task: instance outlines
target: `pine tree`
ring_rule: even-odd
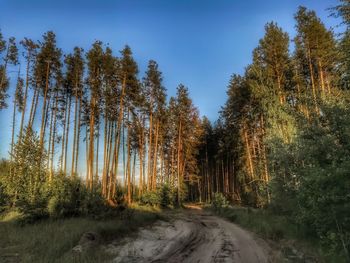
[[[74,129],[73,140],[72,154],[71,161],[72,161],[71,168],[71,176],[74,176],[77,172],[76,168],[77,166],[78,154],[79,144],[79,140],[78,134],[80,130],[81,102],[84,90],[83,87],[84,63],[83,56],[83,51],[80,47],[75,47],[73,53],[68,55],[65,57],[66,71],[66,85],[70,87],[71,91],[71,94],[74,98],[74,110],[73,117],[74,115],[73,128]],[[65,155],[67,160],[67,149]],[[69,143],[67,141],[66,145]]]
[[[101,41],[96,41],[86,55],[87,59],[88,76],[87,81],[90,91],[90,115],[89,132],[89,136],[87,158],[87,171],[86,182],[90,190],[93,190],[94,181],[96,174],[94,175],[95,144],[96,128],[100,126],[98,126],[100,114],[100,103],[102,87],[102,78],[103,74],[102,69],[103,49]],[[97,129],[97,134],[99,132]]]
[[[162,85],[162,74],[158,69],[158,65],[155,61],[151,60],[148,65],[148,69],[145,77],[143,81],[144,82],[146,102],[147,102],[147,113],[149,117],[148,142],[148,156],[147,175],[148,189],[154,190],[156,187],[157,153],[158,153],[159,136],[161,127],[162,116],[164,116],[165,108],[166,95],[165,94],[165,89]]]
[[[51,31],[49,31],[43,35],[43,41],[40,45],[40,50],[36,57],[36,61],[34,71],[34,79],[35,87],[43,98],[43,103],[41,115],[41,120],[40,133],[39,137],[41,150],[43,151],[44,147],[45,134],[48,115],[49,113],[49,108],[53,91],[53,88],[58,86],[60,81],[61,73],[61,50],[56,47],[56,35]],[[36,106],[34,106],[32,118],[32,122],[35,118]]]
[[[139,88],[140,88],[138,79],[137,78],[138,71],[138,67],[132,56],[132,52],[130,47],[126,46],[121,52],[121,57],[119,61],[119,78],[121,82],[121,88],[119,102],[119,110],[116,127],[116,132],[115,145],[113,157],[113,163],[114,170],[112,174],[109,179],[108,188],[108,192],[107,199],[111,200],[114,197],[116,189],[116,178],[118,174],[119,152],[121,144],[123,125],[125,113],[128,113],[128,109],[133,109],[133,105],[137,104],[140,92]]]
[[[318,106],[320,98],[325,98],[331,94],[333,84],[336,80],[335,66],[335,58],[337,57],[336,48],[336,43],[332,31],[326,29],[324,25],[317,16],[315,12],[308,10],[304,7],[300,7],[295,17],[297,23],[296,28],[298,33],[295,40],[297,53],[298,52],[304,57],[303,61],[307,63],[307,75],[303,76],[306,80],[307,83],[310,83],[314,107],[316,112],[319,112],[319,106]]]
[[[25,116],[27,108],[28,93],[28,89],[31,83],[31,77],[30,72],[31,74],[31,68],[34,62],[38,45],[34,42],[28,38],[24,38],[20,43],[23,47],[25,51],[24,56],[26,60],[26,71],[25,84],[25,88],[23,102],[23,107],[20,126],[19,138],[21,138],[23,133],[24,123]],[[35,96],[33,93],[33,98],[35,101]],[[33,103],[32,106],[33,108]],[[31,110],[32,112],[32,107]]]

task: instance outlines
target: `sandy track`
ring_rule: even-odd
[[[159,221],[151,227],[140,230],[135,238],[128,238],[109,245],[106,250],[110,253],[119,253],[112,262],[168,262],[172,263],[187,262],[191,263],[200,262],[240,262],[253,263],[268,262],[269,247],[265,242],[254,237],[250,233],[227,221],[204,212],[198,209],[188,209],[183,213],[175,215],[169,222]]]

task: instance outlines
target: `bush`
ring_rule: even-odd
[[[0,212],[2,212],[7,203],[8,197],[5,191],[5,187],[0,181]]]
[[[172,189],[166,184],[161,187],[160,187],[153,191],[150,191],[146,192],[142,195],[140,199],[140,203],[144,205],[156,206],[160,206],[164,208],[167,207],[172,206],[170,205],[176,206],[177,202],[177,191],[172,191],[175,189]]]
[[[160,205],[163,207],[167,207],[172,203],[171,200],[172,200],[171,196],[171,194],[172,196],[170,187],[166,184],[165,185],[164,184],[160,190]]]
[[[77,216],[83,212],[81,208],[83,203],[86,198],[87,194],[85,187],[80,180],[75,178],[71,179],[59,174],[54,179],[51,183],[50,187],[48,200],[47,207],[48,212],[51,217],[58,218],[72,216]]]
[[[160,205],[161,201],[159,193],[156,191],[149,191],[147,192],[146,192],[142,195],[140,200],[141,204],[145,205],[156,206]]]
[[[222,193],[215,193],[212,200],[212,205],[213,209],[217,212],[221,212],[223,208],[227,207],[228,206],[228,202],[225,197]]]

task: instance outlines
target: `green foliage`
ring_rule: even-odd
[[[50,220],[46,220],[33,224],[29,224],[21,226],[12,223],[11,218],[18,217],[17,213],[12,212],[7,216],[6,220],[0,220],[0,237],[1,257],[4,254],[8,255],[7,259],[11,262],[36,262],[40,263],[53,262],[81,263],[92,262],[107,262],[112,260],[100,246],[90,248],[88,252],[80,257],[73,257],[71,251],[73,247],[77,245],[80,239],[84,233],[89,232],[98,233],[101,238],[101,242],[106,243],[121,237],[134,233],[139,227],[143,227],[151,224],[160,218],[158,212],[152,208],[136,207],[131,220],[122,219],[117,217],[96,220],[88,217],[82,217]]]
[[[140,200],[141,204],[145,205],[156,206],[160,205],[160,197],[159,192],[155,191],[147,191],[141,196]]]
[[[143,194],[140,199],[140,203],[144,205],[156,206],[160,206],[164,208],[171,206],[169,205],[176,206],[177,200],[176,189],[172,189],[166,184],[165,184],[158,188],[154,191],[148,191]]]
[[[350,167],[350,109],[347,102],[327,102],[322,105],[322,115],[317,122],[309,123],[300,120],[299,126],[300,130],[296,139],[289,146],[274,141],[271,157],[274,174],[274,178],[271,184],[273,196],[271,206],[276,211],[291,216],[295,223],[308,230],[309,234],[319,238],[327,253],[332,254],[342,253],[345,258],[348,254],[350,247],[350,217],[348,211],[350,211],[350,197],[349,193],[350,185],[349,171]]]
[[[222,209],[227,207],[228,206],[228,202],[225,197],[222,193],[215,193],[212,200],[212,206],[215,211],[220,212],[222,211]]]
[[[168,207],[172,202],[172,195],[170,187],[166,184],[164,184],[160,189],[160,205],[163,207]]]
[[[25,130],[25,134],[17,143],[14,147],[13,156],[13,163],[11,163],[11,172],[4,178],[7,192],[10,198],[10,202],[12,206],[16,206],[25,210],[29,207],[34,206],[39,203],[44,203],[45,196],[47,192],[47,173],[44,168],[46,161],[46,153],[41,151],[40,146],[39,139],[36,133],[31,129],[29,128]]]
[[[78,178],[68,178],[63,175],[57,175],[51,183],[50,188],[50,196],[48,200],[47,209],[50,216],[55,218],[59,217],[76,216],[82,213],[82,205],[84,204],[87,194],[85,187],[82,183]]]

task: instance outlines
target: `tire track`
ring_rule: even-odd
[[[260,240],[257,242],[250,233],[231,223],[215,216],[205,213],[198,209],[188,209],[181,213],[177,214],[168,222],[160,221],[151,227],[140,230],[136,238],[129,238],[109,245],[106,249],[107,252],[116,255],[113,261],[117,263],[128,262],[147,262],[158,263],[162,262],[173,263],[185,262],[183,263],[222,263],[226,262],[251,263],[263,263],[268,262],[268,256],[270,249],[264,241]]]

